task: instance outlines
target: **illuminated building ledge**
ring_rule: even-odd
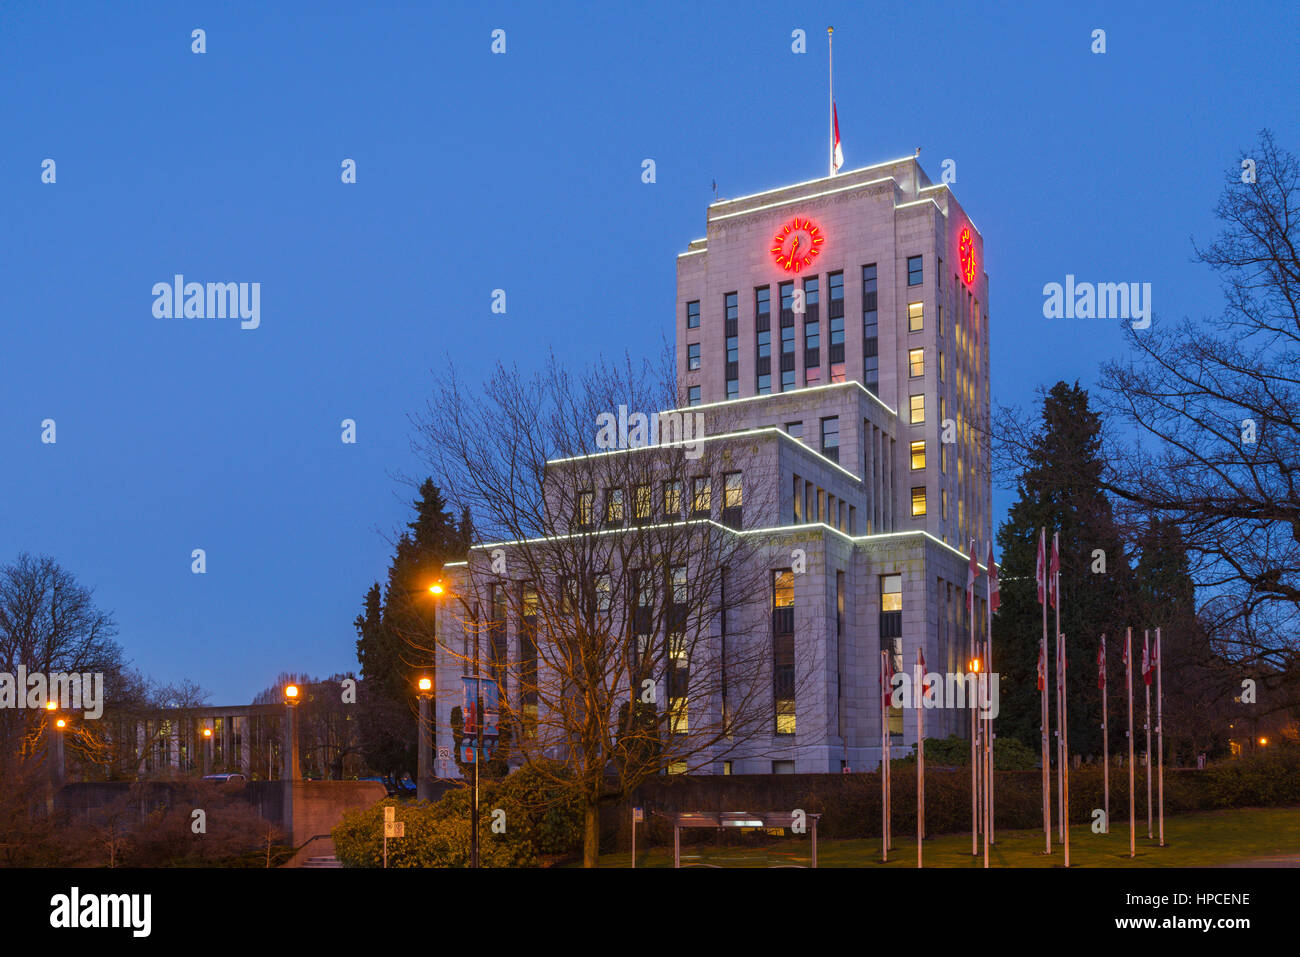
[[[856,387],[883,409],[897,418],[899,413],[887,405],[877,396],[856,380],[846,380],[845,382],[798,388],[789,391],[762,395],[747,396],[667,410],[672,412],[693,411],[736,403],[770,399],[780,396],[785,396],[810,394],[821,390],[850,387]]]
[[[608,535],[637,533],[658,528],[698,525],[708,525],[728,533],[739,536],[792,534],[810,530],[820,530],[828,532],[854,545],[880,542],[911,536],[919,536],[947,550],[967,563],[971,557],[924,530],[914,530],[853,536],[843,532],[822,522],[814,522],[754,529],[736,530],[710,519],[689,519],[678,522],[597,530],[511,541],[502,541],[471,546],[471,550],[476,550],[563,541]],[[468,561],[446,562],[443,567],[468,567]],[[987,571],[986,566],[977,562],[978,567]]]
[[[853,481],[862,484],[864,480],[814,449],[776,426],[766,426],[753,429],[749,429],[709,436],[703,436],[678,442],[660,443],[632,448],[607,450],[586,455],[546,460],[546,466],[556,465],[616,455],[670,448],[712,441],[718,441],[738,438],[743,436],[773,433],[795,443],[803,450],[822,460],[825,464],[836,469]]]
[[[815,179],[732,198],[716,200],[709,208],[721,206],[775,193],[793,189],[819,182],[844,178],[865,171],[912,161],[920,165],[914,154],[874,164],[852,170],[840,172],[833,176],[819,177]]]

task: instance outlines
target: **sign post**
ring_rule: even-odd
[[[643,808],[635,806],[632,810],[631,852],[632,856],[632,868],[635,869],[636,865],[636,827],[637,823],[643,821]]]
[[[404,822],[395,822],[395,808],[387,805],[384,809],[383,840],[383,867],[387,869],[388,855],[388,840],[391,838],[395,839],[404,837]]]

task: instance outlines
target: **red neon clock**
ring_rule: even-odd
[[[958,237],[958,257],[962,276],[966,285],[973,285],[976,274],[976,259],[972,233],[969,227],[963,227]]]
[[[796,217],[779,229],[772,242],[771,253],[777,265],[787,272],[799,272],[805,267],[810,266],[815,258],[820,254],[825,238],[820,228],[807,217]]]

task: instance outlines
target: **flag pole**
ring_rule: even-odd
[[[882,746],[880,770],[881,774],[882,800],[882,862],[888,862],[888,818],[889,804],[888,781],[888,718],[885,694],[889,691],[885,683],[887,651],[882,649],[880,653],[881,696],[880,703]]]
[[[1157,733],[1159,796],[1159,845],[1164,847],[1163,765],[1163,733],[1162,710],[1162,666],[1161,627],[1156,628],[1156,659],[1157,703]]]
[[[984,826],[983,845],[983,863],[985,868],[989,868],[989,847],[991,839],[991,818],[992,814],[991,799],[991,722],[986,716],[983,720],[985,726],[983,764],[983,822]],[[980,674],[987,689],[990,679],[990,672],[987,666],[987,661],[990,655],[991,641],[985,640],[985,667]],[[987,700],[987,693],[980,695],[981,702]]]
[[[924,741],[923,722],[924,705],[923,701],[925,682],[922,652],[918,652],[918,661],[917,672],[921,680],[914,683],[914,693],[920,688],[920,696],[914,701],[917,711],[917,868],[923,867],[922,857],[924,788]]]
[[[1070,857],[1069,829],[1068,762],[1069,758],[1068,743],[1068,698],[1066,694],[1068,665],[1066,651],[1066,636],[1062,633],[1059,638],[1062,694],[1062,707],[1061,729],[1063,753],[1062,767],[1063,781],[1061,794],[1062,804],[1062,819],[1064,854],[1064,866],[1068,869]],[[1058,590],[1058,614],[1059,616],[1060,596]]]
[[[993,720],[990,714],[986,719],[986,767],[987,843],[995,843],[994,832],[994,777]],[[991,542],[988,552],[988,566],[986,570],[986,589],[988,593],[986,601],[986,661],[984,671],[990,683],[993,672],[992,660],[992,629],[991,622],[993,593],[988,587],[992,582],[994,562]],[[982,700],[988,700],[986,695]]]
[[[1126,648],[1125,655],[1128,708],[1128,746],[1129,756],[1128,760],[1129,782],[1130,826],[1130,858],[1135,858],[1135,804],[1133,763],[1134,759],[1132,690],[1131,626],[1126,631]]]
[[[1043,817],[1045,837],[1045,853],[1051,855],[1050,792],[1050,767],[1048,737],[1049,712],[1048,707],[1048,683],[1046,679],[1047,665],[1047,584],[1045,544],[1045,530],[1040,528],[1039,554],[1041,581],[1040,603],[1042,610],[1042,636],[1040,646],[1041,717],[1040,721],[1041,739],[1041,746]]]
[[[1144,669],[1143,679],[1144,683],[1146,717],[1144,726],[1146,735],[1146,767],[1148,839],[1153,839],[1152,779],[1150,701],[1150,686]],[[1144,630],[1144,667],[1150,668],[1149,656],[1150,652],[1149,637],[1149,630]]]
[[[1105,636],[1103,633],[1100,646],[1103,708],[1103,719],[1102,723],[1103,741],[1104,813],[1103,817],[1105,829],[1104,833],[1109,834],[1109,769],[1108,730],[1108,676],[1106,672],[1105,643]]]
[[[1056,644],[1057,698],[1057,733],[1058,793],[1058,841],[1064,844],[1064,750],[1064,684],[1061,672],[1060,639],[1060,611],[1061,597],[1059,593],[1059,568],[1051,573],[1054,600]],[[1053,559],[1059,554],[1059,532],[1054,532],[1052,551]]]
[[[829,176],[835,176],[834,160],[833,77],[833,48],[832,41],[833,27],[828,25],[828,114],[829,148],[828,158]]]

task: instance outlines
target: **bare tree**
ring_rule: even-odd
[[[1102,370],[1106,408],[1134,428],[1138,439],[1130,448],[1114,445],[1106,487],[1133,508],[1172,520],[1183,533],[1196,583],[1216,599],[1206,626],[1223,642],[1235,635],[1253,635],[1252,643],[1234,642],[1234,653],[1269,669],[1287,668],[1300,648],[1296,627],[1300,605],[1300,421],[1300,253],[1300,164],[1265,131],[1242,165],[1231,168],[1216,213],[1226,227],[1213,244],[1196,248],[1196,257],[1221,275],[1228,307],[1221,315],[1199,322],[1153,323],[1149,330],[1127,330],[1135,357],[1108,363]]]
[[[440,381],[424,415],[415,419],[418,448],[455,504],[469,509],[480,542],[456,577],[449,605],[462,627],[436,637],[440,652],[481,670],[499,683],[501,719],[517,756],[548,773],[566,797],[578,793],[584,808],[584,864],[596,866],[599,806],[623,799],[646,777],[666,771],[699,771],[733,754],[755,755],[772,746],[775,731],[794,731],[796,686],[804,683],[816,664],[807,659],[796,676],[793,628],[771,627],[785,601],[770,569],[791,563],[789,545],[781,552],[763,532],[743,531],[745,516],[770,514],[777,491],[775,449],[759,450],[769,436],[740,436],[692,442],[693,411],[658,417],[659,436],[649,436],[650,414],[679,407],[671,379],[644,365],[602,363],[584,375],[572,375],[552,357],[546,371],[529,379],[499,365],[479,396],[464,387],[451,369]],[[708,435],[728,431],[724,413],[714,408]],[[515,649],[510,649],[508,623],[515,623]],[[432,644],[434,636],[418,635],[411,640]]]

